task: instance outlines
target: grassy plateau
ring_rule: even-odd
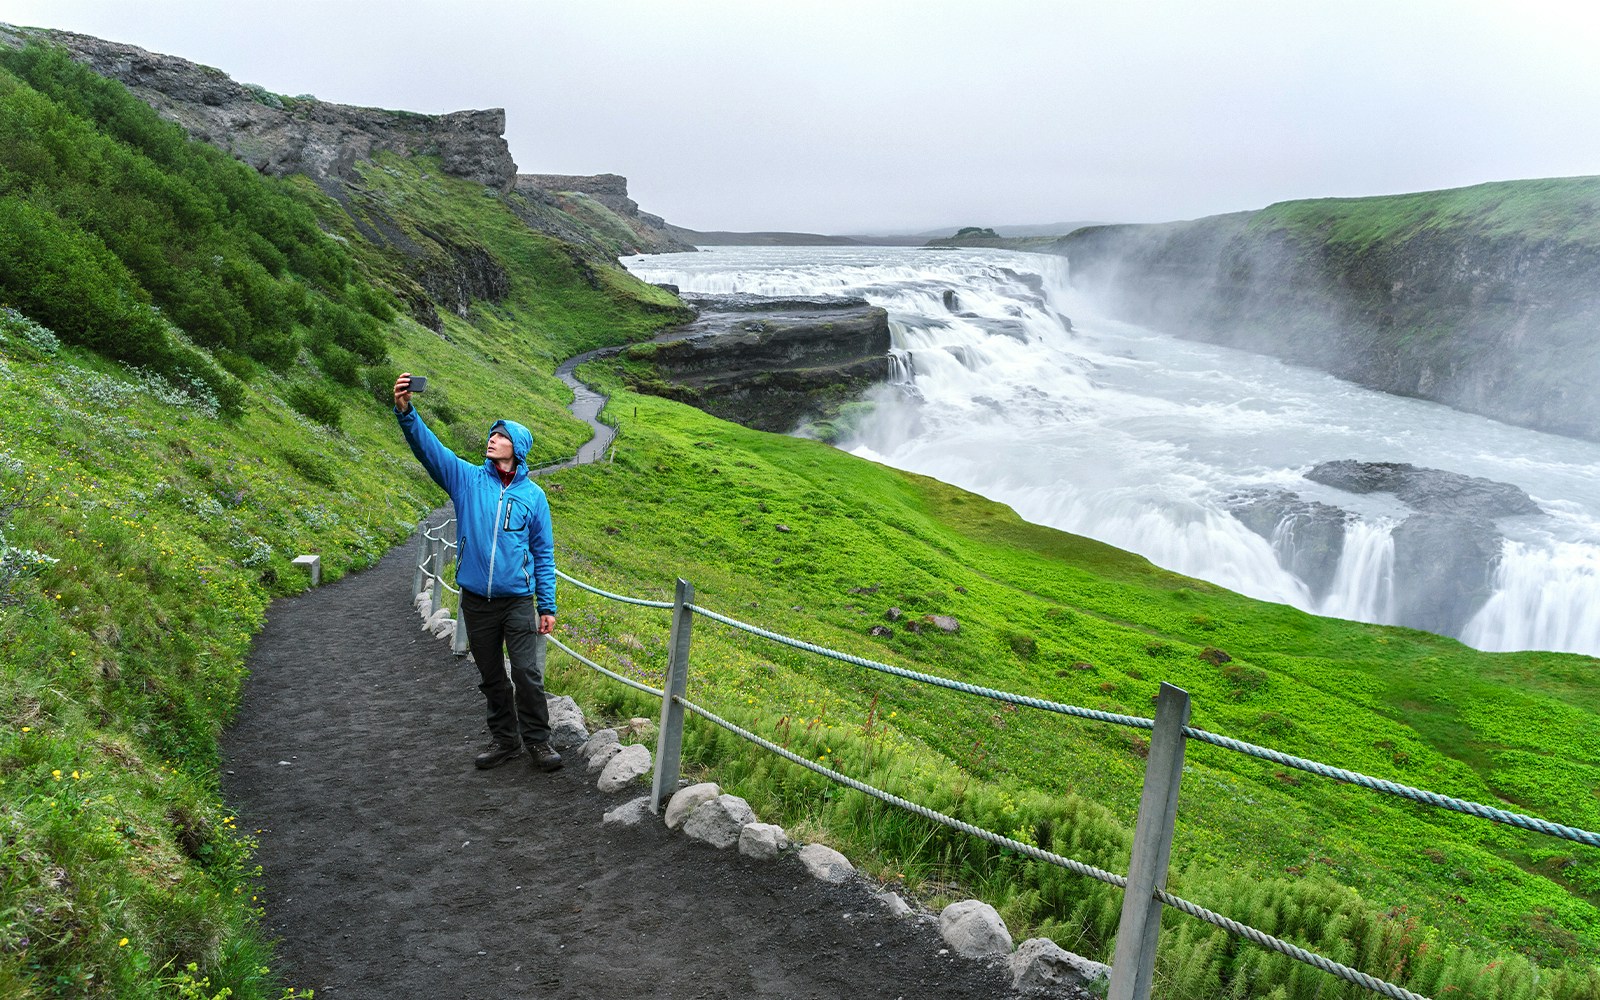
[[[552,368],[586,348],[641,339],[680,314],[672,297],[527,228],[496,197],[419,157],[366,163],[346,209],[304,184],[268,181],[187,140],[118,88],[37,51],[0,59],[0,300],[0,591],[0,995],[8,997],[300,997],[273,972],[249,829],[219,796],[217,739],[238,705],[250,642],[271,599],[306,587],[292,556],[318,552],[330,579],[369,565],[444,499],[411,460],[388,411],[388,387],[401,369],[431,376],[421,409],[447,442],[471,456],[492,419],[511,413],[535,430],[534,464],[570,455],[585,435]],[[620,427],[614,460],[548,476],[561,568],[605,590],[665,600],[678,576],[695,584],[697,603],[743,621],[877,661],[1055,701],[1147,717],[1161,681],[1190,691],[1194,726],[1357,771],[1593,830],[1600,825],[1600,705],[1592,657],[1482,653],[1426,633],[1318,618],[1236,595],[1093,541],[1025,523],[1001,504],[799,439],[750,431],[665,399],[629,393],[613,360],[582,372],[614,393],[606,416]],[[1170,888],[1197,903],[1432,997],[1600,998],[1600,854],[1588,848],[1387,797],[1194,743],[1188,747]],[[690,698],[791,750],[978,825],[1112,871],[1125,872],[1148,743],[1141,732],[953,694],[811,655],[703,620],[695,624]],[[762,819],[841,849],[870,874],[936,904],[975,894],[998,906],[1017,939],[1043,934],[1088,957],[1110,960],[1121,893],[876,804],[703,723],[689,726],[686,768],[748,799]],[[1158,958],[1158,997],[1344,998],[1369,994],[1169,912]],[[510,292],[427,329],[404,315],[405,261],[362,237],[357,222],[377,219],[482,247],[507,273]],[[666,663],[667,615],[562,587],[559,637],[612,669],[658,683]],[[601,719],[657,714],[649,699],[556,655],[550,683]],[[380,492],[368,486],[378,466],[405,476]],[[960,622],[954,633],[923,622],[935,614]],[[109,171],[140,182],[101,190]]]

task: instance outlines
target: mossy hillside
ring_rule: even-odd
[[[0,982],[59,984],[37,995],[94,995],[94,982],[118,997],[152,995],[189,963],[239,996],[265,996],[267,955],[256,934],[248,831],[238,830],[216,792],[217,737],[237,703],[248,646],[271,598],[305,587],[306,575],[290,561],[301,552],[321,555],[325,581],[367,564],[413,530],[417,517],[443,500],[405,449],[387,405],[352,392],[337,432],[281,402],[284,380],[262,375],[247,386],[242,415],[221,420],[172,385],[69,345],[42,352],[13,332],[0,343],[5,496],[30,498],[3,528],[7,545],[59,560],[14,588],[0,644],[0,793],[4,802],[7,934]],[[539,412],[520,366],[490,363],[403,319],[391,328],[390,349],[434,373],[429,419],[471,459],[481,452],[483,432],[495,417]],[[554,422],[538,429],[535,460],[565,457],[582,441],[580,430]]]
[[[1274,204],[1256,213],[1248,225],[1251,231],[1281,230],[1311,242],[1349,245],[1359,249],[1381,241],[1399,242],[1429,231],[1465,230],[1486,237],[1506,236],[1532,242],[1546,240],[1585,246],[1600,244],[1600,176],[1494,182],[1438,191],[1357,198],[1309,199]]]
[[[1005,508],[930,481],[881,469],[815,444],[719,425],[669,402],[621,394],[611,408],[623,425],[614,464],[560,473],[551,488],[567,570],[608,589],[666,599],[674,573],[695,582],[698,603],[772,629],[860,655],[1058,701],[1147,716],[1159,681],[1178,683],[1195,695],[1194,725],[1353,769],[1489,803],[1504,795],[1536,814],[1592,825],[1595,770],[1566,740],[1588,747],[1596,737],[1593,697],[1574,684],[1593,663],[1586,657],[1484,654],[1427,634],[1316,618],[1163,572],[1125,552],[1022,522]],[[1404,905],[1457,946],[1515,947],[1559,965],[1565,948],[1592,958],[1596,932],[1592,851],[1426,809],[1197,745],[1191,749],[1176,863],[1202,903],[1220,907],[1256,880],[1292,886],[1317,873],[1332,875],[1381,910]],[[862,765],[885,731],[930,788],[987,788],[1021,803],[1087,799],[1123,830],[1131,828],[1143,766],[1141,734],[947,695],[805,655],[701,621],[696,627],[696,672],[690,695],[779,741],[804,739],[814,753]],[[722,773],[760,775],[736,788],[795,822],[820,824],[864,853],[887,848],[865,831],[852,796],[788,777],[770,791],[760,785],[788,766],[744,759],[725,737],[704,734],[692,756]],[[639,671],[658,669],[665,641],[664,614],[630,611],[565,588],[564,620]],[[884,864],[925,870],[933,880],[998,881],[974,868],[936,864],[906,833]],[[1021,878],[998,889],[1022,924],[1071,923]],[[892,604],[910,615],[953,614],[962,631],[867,635]],[[922,829],[951,858],[992,853]],[[1013,812],[1012,823],[1034,831],[1056,824]],[[807,797],[782,793],[789,782],[806,787]]]
[[[392,259],[360,238],[329,239],[316,222],[339,234],[344,210],[309,187],[234,172],[207,147],[177,140],[138,102],[89,80],[94,108],[74,111],[68,71],[60,102],[11,79],[13,103],[0,105],[0,131],[52,142],[45,159],[14,143],[0,150],[0,177],[61,235],[61,257],[19,259],[43,273],[71,275],[85,295],[53,298],[44,306],[71,325],[94,301],[125,302],[124,312],[96,314],[95,338],[62,335],[15,309],[0,313],[0,738],[0,993],[7,996],[281,995],[258,919],[248,830],[241,830],[217,792],[218,734],[238,703],[246,651],[269,600],[307,585],[294,555],[319,553],[326,581],[367,564],[410,532],[418,517],[444,500],[403,447],[387,403],[398,360],[433,377],[430,417],[445,439],[475,461],[491,420],[512,415],[534,426],[536,462],[569,456],[588,431],[565,412],[566,389],[550,377],[550,340],[640,336],[665,319],[659,292],[613,269],[594,268],[591,282],[564,248],[547,240],[511,241],[516,229],[484,222],[483,199],[457,208],[493,239],[500,234],[512,298],[498,322],[520,338],[504,344],[462,317],[447,315],[439,335],[397,315],[383,284]],[[150,242],[99,240],[77,207],[103,198],[91,175],[51,168],[96,157],[141,175],[145,187],[121,191],[125,215],[163,218],[163,190],[213,219],[190,175],[222,170],[232,198],[295,224],[275,233],[293,255],[302,239],[336,265],[344,283],[324,294],[291,268],[247,270],[262,330],[283,332],[286,344],[210,351],[143,282],[191,254],[196,230],[155,228]],[[118,347],[122,321],[141,323],[228,375],[234,394],[227,409],[194,374],[129,367]],[[381,363],[341,356],[322,336],[319,317],[349,318],[314,305],[308,321],[294,303],[352,303],[363,348]],[[198,229],[223,256],[266,239],[244,216],[230,229]],[[113,133],[109,120],[124,122],[160,147],[158,158]],[[36,307],[36,286],[0,283],[0,300]],[[18,131],[18,107],[55,123],[47,133]],[[403,164],[395,184],[427,185],[425,164]],[[538,300],[544,312],[520,317],[517,303]]]

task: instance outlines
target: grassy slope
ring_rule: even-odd
[[[1462,228],[1488,237],[1508,235],[1532,242],[1545,239],[1588,246],[1600,240],[1600,176],[1494,182],[1450,190],[1362,198],[1310,199],[1274,204],[1256,214],[1251,227],[1280,228],[1314,234],[1318,242],[1364,246],[1375,242],[1402,240],[1426,229]]]
[[[1194,725],[1342,766],[1483,801],[1502,795],[1537,813],[1592,828],[1596,822],[1595,695],[1580,684],[1594,662],[1585,657],[1483,654],[1428,634],[1319,619],[1157,570],[1138,557],[1019,521],[1009,510],[933,482],[871,466],[818,445],[730,428],[661,400],[623,396],[611,408],[626,415],[617,464],[561,474],[555,502],[570,571],[634,593],[667,596],[671,572],[697,583],[698,602],[752,622],[866,656],[1053,700],[1145,715],[1160,680],[1185,686],[1195,698]],[[1549,950],[1553,936],[1527,928],[1531,911],[1546,907],[1591,956],[1599,928],[1592,905],[1504,859],[1544,872],[1583,856],[1564,875],[1594,889],[1592,853],[1405,805],[1202,747],[1193,748],[1176,866],[1197,862],[1254,879],[1327,870],[1385,906],[1411,902],[1458,941],[1511,940],[1533,951]],[[1123,824],[1131,825],[1142,762],[1128,733],[1057,718],[1037,719],[879,679],[850,668],[816,665],[759,643],[709,638],[778,662],[818,684],[840,729],[865,728],[868,707],[897,712],[893,727],[942,759],[947,781],[991,778],[1101,802]],[[804,716],[782,671],[770,682],[757,669],[741,679],[703,678],[713,691],[744,690],[752,720]],[[866,637],[889,606],[956,615],[961,633]],[[1227,650],[1233,661],[1219,668],[1198,656],[1206,646]],[[644,625],[617,627],[625,656]],[[568,594],[599,616],[616,612]],[[1202,902],[1227,911],[1228,899],[1202,897]]]
[[[217,734],[237,703],[248,645],[271,597],[300,590],[306,577],[289,563],[300,552],[320,553],[329,580],[367,564],[410,532],[418,516],[443,500],[404,449],[386,405],[365,392],[322,380],[305,356],[284,376],[257,369],[250,377],[241,417],[218,420],[171,386],[8,321],[0,325],[0,504],[24,500],[3,528],[7,543],[60,560],[10,590],[0,642],[0,996],[152,996],[186,988],[248,997],[275,994],[264,944],[253,928],[260,904],[252,894],[250,842],[217,795]],[[512,298],[495,314],[447,315],[442,335],[397,318],[384,331],[391,359],[436,378],[428,396],[445,436],[471,456],[493,418],[514,413],[536,430],[536,460],[569,456],[587,431],[563,410],[569,394],[550,374],[556,354],[645,334],[665,319],[663,293],[613,271],[592,286],[566,247],[529,231],[477,188],[428,179],[430,163],[393,167],[413,205],[443,197],[439,207],[489,237],[513,274]],[[283,403],[286,390],[306,382],[338,397],[345,410],[339,431],[317,424]],[[352,238],[367,271],[383,275],[394,263]],[[338,208],[305,190],[332,228],[348,227]]]
[[[1135,556],[1019,521],[1009,510],[928,480],[879,468],[811,442],[749,432],[664,400],[619,393],[610,410],[623,427],[616,463],[564,472],[550,482],[564,569],[617,591],[664,598],[676,573],[696,582],[701,604],[839,649],[1052,699],[1145,715],[1159,680],[1185,685],[1196,698],[1195,725],[1480,801],[1504,796],[1550,819],[1597,827],[1596,712],[1588,657],[1479,654],[1437,637],[1313,618],[1159,571]],[[128,373],[74,350],[48,357],[9,335],[0,345],[0,417],[8,456],[48,490],[49,502],[18,513],[7,538],[60,558],[8,613],[0,648],[6,941],[0,952],[0,986],[7,995],[80,995],[92,980],[123,996],[152,995],[189,961],[245,996],[265,993],[250,925],[248,841],[215,798],[215,734],[236,700],[243,652],[270,596],[299,587],[288,558],[320,550],[330,577],[367,563],[440,496],[418,474],[377,400],[350,398],[340,433],[317,427],[275,401],[276,379],[258,375],[240,421],[220,422],[128,386]],[[1357,905],[1321,877],[1330,874],[1382,908],[1408,903],[1451,949],[1516,947],[1549,962],[1595,962],[1594,853],[1405,805],[1196,747],[1185,784],[1175,886],[1200,902],[1250,920],[1274,906],[1286,932],[1300,932],[1287,907],[1326,899]],[[1130,732],[949,697],[801,655],[700,624],[692,696],[778,740],[917,793],[918,798],[1117,871],[1123,868],[1142,761]],[[469,455],[491,419],[509,412],[532,424],[547,457],[569,453],[580,435],[549,372],[557,356],[641,334],[663,317],[659,293],[608,270],[589,276],[560,245],[528,233],[479,190],[395,160],[367,173],[369,193],[399,216],[460,227],[492,250],[513,277],[508,302],[447,320],[443,338],[401,319],[387,329],[393,364],[435,377],[423,406]],[[890,818],[697,728],[689,758],[778,818],[936,893],[976,884],[1002,904],[1017,929],[1031,923],[1105,958],[1116,894],[1045,875],[963,839]],[[664,662],[665,621],[564,588],[562,633],[646,677]],[[1187,984],[1196,954],[1234,975],[1250,963],[1187,931],[1168,935],[1166,974]],[[867,635],[890,606],[960,618],[960,633]],[[568,666],[560,680],[611,711],[648,714],[649,706]],[[401,486],[371,490],[374,468],[406,470]],[[175,704],[200,723],[164,732],[160,722]],[[1210,646],[1234,660],[1218,668],[1197,655]]]

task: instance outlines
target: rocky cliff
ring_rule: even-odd
[[[513,188],[519,197],[513,204],[525,213],[534,205],[548,206],[568,217],[584,220],[590,230],[605,233],[613,239],[616,256],[646,253],[693,252],[696,246],[680,237],[679,231],[659,216],[641,212],[637,203],[628,195],[627,178],[614,174],[580,175],[518,174]]]
[[[1280,356],[1383,391],[1429,399],[1514,424],[1600,441],[1600,403],[1593,385],[1600,369],[1600,178],[1495,183],[1457,191],[1379,198],[1287,203],[1263,210],[1160,225],[1090,227],[1035,248],[1068,255],[1075,284],[1096,296],[1113,314],[1178,335]]]
[[[0,44],[20,45],[35,39],[59,45],[98,74],[116,80],[197,139],[213,144],[272,177],[303,174],[346,207],[363,193],[358,165],[382,154],[436,158],[443,173],[487,186],[533,228],[569,243],[598,260],[636,253],[694,249],[671,235],[664,219],[641,212],[627,194],[626,179],[610,173],[591,178],[519,174],[503,135],[506,122],[504,109],[466,110],[439,115],[358,107],[272,93],[256,85],[238,83],[220,70],[125,44],[64,31],[0,27]],[[366,235],[414,258],[431,258],[416,279],[423,288],[450,290],[435,304],[459,312],[464,293],[498,284],[473,247],[448,239],[439,254],[414,237],[395,242],[383,225],[357,218]]]
[[[438,156],[446,172],[508,193],[514,184],[516,168],[503,137],[504,109],[472,110],[436,115],[347,106],[304,97],[279,96],[256,86],[238,83],[219,70],[125,44],[62,31],[49,30],[25,33],[62,46],[98,74],[120,82],[165,117],[182,125],[192,136],[222,148],[261,171],[278,177],[301,172],[324,187],[356,180],[353,165],[386,150],[406,157],[421,154]]]

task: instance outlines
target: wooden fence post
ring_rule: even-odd
[[[1190,700],[1186,691],[1162,682],[1158,698],[1128,878],[1115,949],[1107,1000],[1149,1000],[1163,904],[1153,898],[1155,888],[1165,888],[1174,830],[1185,749],[1183,730],[1190,716]]]
[[[676,585],[667,676],[665,680],[651,797],[651,811],[660,815],[665,800],[676,792],[679,778],[684,709],[676,699],[684,695],[689,667],[693,613],[688,606],[693,603],[694,587],[680,577]]]

